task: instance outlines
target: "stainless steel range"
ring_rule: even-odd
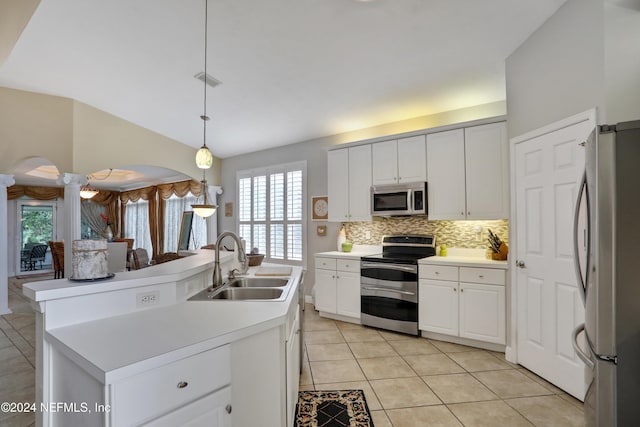
[[[361,258],[361,324],[413,335],[419,335],[418,322],[418,260],[435,255],[435,237],[431,235],[396,235],[383,237],[382,250],[382,255],[367,256]]]

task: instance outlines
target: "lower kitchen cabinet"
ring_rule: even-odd
[[[419,326],[421,330],[497,344],[505,344],[506,330],[505,280],[505,271],[500,269],[477,268],[430,265],[419,265]]]
[[[344,259],[316,256],[315,285],[315,308],[322,313],[329,314],[335,314],[360,320],[360,264],[359,259]]]
[[[230,427],[232,424],[230,415],[232,411],[231,400],[231,387],[228,386],[222,389],[174,411],[165,416],[155,420],[146,425],[157,427],[173,427],[177,426],[188,427],[199,427],[203,426],[214,427]]]

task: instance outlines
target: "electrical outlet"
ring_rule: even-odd
[[[371,240],[371,234],[370,230],[365,230],[365,239],[369,240],[370,238]]]
[[[153,305],[157,305],[159,302],[159,298],[160,296],[159,291],[151,291],[153,292],[140,293],[136,294],[136,303],[137,307],[144,307]]]

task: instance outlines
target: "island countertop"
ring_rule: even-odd
[[[168,262],[141,269],[116,273],[114,278],[101,281],[95,281],[79,282],[68,279],[55,279],[28,283],[23,286],[23,295],[36,302],[118,290],[136,286],[152,285],[156,283],[158,276],[162,276],[167,281],[179,281],[191,275],[199,273],[213,267],[215,252],[211,250],[198,250],[195,254]],[[220,256],[221,262],[230,260],[235,252],[221,252]]]
[[[283,324],[294,300],[303,270],[299,267],[293,267],[288,286],[286,299],[282,301],[186,301],[163,307],[86,322],[45,331],[46,339],[95,378],[105,384],[212,348],[224,345]],[[250,268],[249,274],[255,273],[256,268]]]

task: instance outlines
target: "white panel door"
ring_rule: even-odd
[[[371,221],[371,203],[370,188],[372,184],[372,174],[371,145],[363,145],[349,148],[349,158],[348,162],[349,178],[349,182],[348,186],[349,190],[349,221]],[[333,203],[331,198],[329,198],[329,205]]]
[[[584,148],[579,145],[594,126],[586,121],[515,144],[515,193],[516,201],[515,224],[517,235],[517,259],[522,263],[516,273],[517,313],[517,347],[519,363],[581,400],[585,395],[584,366],[574,353],[571,344],[571,333],[575,326],[584,322],[584,308],[578,291],[573,262],[572,237],[574,208],[581,178],[584,168]]]
[[[420,279],[419,284],[419,329],[444,334],[458,336],[458,282]]]
[[[426,146],[427,147],[428,219],[442,219],[459,220],[466,219],[464,142],[464,129],[457,129],[444,132],[428,134]]]
[[[349,154],[348,149],[337,150],[329,151],[327,159],[328,163],[328,188],[329,210],[328,215],[329,221],[347,221],[349,212],[349,195],[348,191],[349,181]]]
[[[504,219],[509,218],[509,185],[508,146],[505,122],[501,122],[467,128],[465,130],[466,195],[466,207],[467,219]]]
[[[398,159],[398,182],[404,183],[407,182],[423,182],[427,180],[426,165],[426,147],[424,134],[415,136],[399,139],[397,143]]]
[[[398,171],[397,154],[397,140],[391,140],[372,144],[373,185],[396,184],[397,182]]]

